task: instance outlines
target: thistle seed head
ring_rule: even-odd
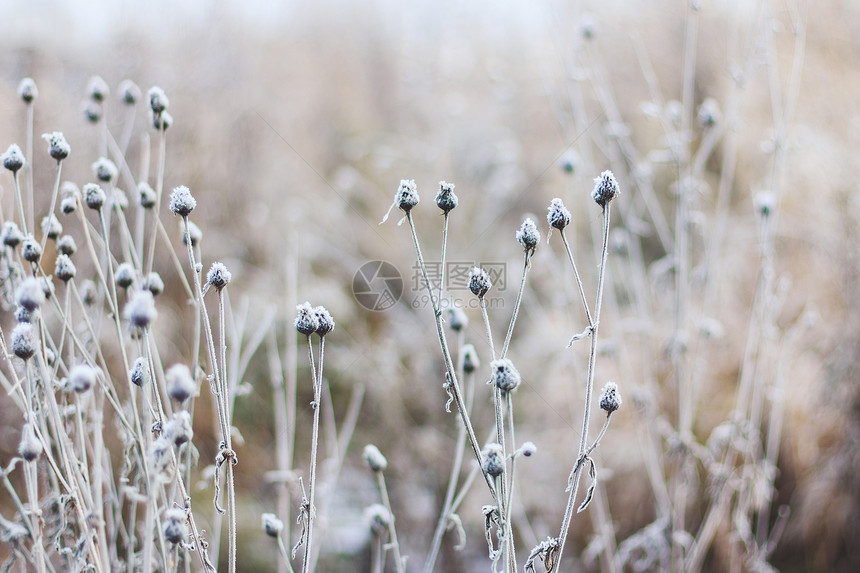
[[[25,77],[20,81],[18,88],[18,94],[24,103],[30,105],[38,96],[38,89],[33,79],[29,77]]]
[[[612,382],[607,382],[604,386],[601,393],[599,402],[600,408],[604,410],[609,414],[619,409],[622,403],[621,396],[616,383]]]
[[[133,105],[141,98],[141,90],[134,82],[128,79],[124,79],[118,86],[118,94],[121,101],[126,104]]]
[[[369,444],[365,446],[363,453],[363,459],[370,469],[374,472],[383,472],[387,467],[387,459],[376,446],[372,444]]]
[[[21,322],[14,327],[11,334],[10,341],[10,345],[14,354],[23,360],[26,361],[33,357],[36,351],[36,336],[34,327],[30,324],[25,322]]]
[[[592,192],[592,198],[597,204],[603,207],[615,198],[620,191],[618,184],[613,173],[608,170],[604,170],[600,176],[594,179],[595,186]]]
[[[146,359],[143,357],[138,357],[135,361],[129,372],[129,377],[132,383],[139,387],[142,387],[150,381],[150,377],[149,368]]]
[[[54,275],[65,284],[74,277],[76,273],[76,267],[67,254],[59,254],[55,260],[55,266]]]
[[[540,240],[540,234],[535,223],[531,218],[527,217],[523,222],[520,228],[516,233],[516,238],[519,243],[529,255],[533,254]]]
[[[480,298],[482,298],[488,291],[492,285],[489,275],[486,271],[478,267],[473,267],[470,272],[469,283],[469,288],[472,293]]]
[[[504,393],[515,390],[519,385],[521,381],[521,376],[510,360],[506,358],[495,360],[490,363],[491,373],[491,378],[490,382],[498,388]]]
[[[168,395],[180,404],[186,401],[195,392],[195,384],[190,371],[185,364],[176,364],[169,368],[165,374],[165,378]]]
[[[43,139],[48,142],[48,153],[54,160],[61,161],[69,156],[70,152],[70,147],[65,138],[62,132],[52,132],[41,135]]]
[[[21,247],[21,255],[27,262],[34,263],[38,263],[42,255],[42,249],[39,243],[35,241],[32,235],[28,235],[24,240]]]
[[[273,538],[278,538],[284,527],[284,523],[273,513],[263,513],[261,516],[263,531],[269,536]]]
[[[505,456],[502,447],[497,443],[490,443],[485,446],[482,452],[482,468],[485,473],[495,478],[501,476],[505,469]]]
[[[226,287],[232,279],[232,274],[223,263],[218,262],[214,262],[211,266],[207,274],[207,283],[219,291]]]
[[[96,371],[91,367],[85,364],[78,364],[69,372],[68,381],[69,388],[75,392],[81,394],[87,391],[95,385],[96,381]]]
[[[296,306],[297,314],[294,323],[296,330],[300,333],[309,336],[315,332],[316,332],[318,325],[318,320],[310,303],[306,301],[305,303]]]
[[[12,172],[12,173],[16,173],[27,163],[19,146],[13,143],[9,147],[0,157],[2,159],[3,167]]]
[[[100,181],[108,183],[114,180],[118,174],[118,170],[113,161],[104,157],[101,157],[92,164],[91,168],[95,177]]]
[[[42,286],[40,279],[31,276],[22,281],[16,290],[16,295],[15,299],[17,304],[31,312],[36,310],[44,303],[46,298]]]
[[[448,213],[458,206],[458,198],[454,191],[455,185],[442,181],[439,184],[440,188],[435,198],[436,204],[444,213]]]
[[[548,208],[547,221],[551,228],[562,230],[571,223],[571,212],[564,206],[563,201],[559,198],[553,198]]]
[[[88,208],[97,211],[101,210],[106,200],[106,195],[102,188],[98,184],[92,183],[88,183],[83,186],[84,201]]]
[[[335,326],[335,322],[332,316],[326,308],[322,306],[318,306],[313,309],[317,320],[317,325],[316,332],[320,337],[324,337],[327,334],[332,331]]]
[[[29,462],[36,460],[40,456],[43,451],[42,445],[35,433],[34,429],[30,423],[25,423],[22,428],[21,437],[18,448],[18,452],[21,458]]]
[[[124,309],[124,313],[126,318],[130,323],[132,327],[139,329],[144,329],[150,326],[157,316],[157,312],[155,307],[153,293],[147,290],[141,290],[134,293]]]
[[[187,186],[179,186],[174,188],[170,196],[169,207],[170,211],[177,215],[184,217],[187,217],[197,205],[197,203]]]

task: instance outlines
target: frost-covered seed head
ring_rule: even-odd
[[[464,311],[458,306],[454,306],[448,309],[448,324],[450,328],[456,332],[459,332],[468,326],[468,318]]]
[[[45,301],[45,296],[40,279],[31,276],[26,279],[20,284],[16,290],[16,303],[20,306],[32,312],[39,308]]]
[[[74,239],[71,235],[64,235],[59,237],[56,243],[56,248],[58,253],[69,256],[73,255],[77,251],[76,243]]]
[[[170,211],[177,215],[184,217],[187,217],[193,210],[196,207],[197,203],[187,186],[179,186],[174,188],[170,196],[169,207]]]
[[[118,170],[113,161],[104,157],[101,157],[93,163],[91,167],[95,177],[100,181],[105,182],[112,182],[117,176]]]
[[[773,211],[775,204],[775,196],[773,192],[769,191],[759,191],[754,198],[754,203],[756,211],[762,217],[767,218]]]
[[[594,179],[595,186],[592,192],[592,198],[599,206],[604,206],[614,199],[620,191],[618,184],[613,173],[608,170],[604,170],[600,176]]]
[[[232,279],[232,274],[222,262],[214,262],[207,273],[207,283],[219,291],[228,285]]]
[[[24,240],[21,247],[21,256],[27,261],[31,263],[38,263],[42,255],[42,249],[39,243],[33,239],[32,235],[28,235]]]
[[[172,508],[165,511],[165,516],[162,524],[164,537],[170,543],[175,545],[181,543],[187,535],[186,526],[187,516],[183,510],[176,508]]]
[[[14,354],[21,359],[26,361],[33,357],[36,351],[36,336],[34,327],[30,323],[21,322],[14,327],[11,334],[10,345]]]
[[[23,167],[26,162],[22,152],[18,145],[13,143],[9,147],[0,157],[2,159],[3,167],[12,172],[15,173]]]
[[[60,208],[62,213],[67,215],[75,212],[77,208],[78,202],[76,197],[62,197],[60,204]]]
[[[108,96],[110,92],[110,89],[106,81],[100,76],[97,75],[90,78],[87,85],[87,92],[89,97],[96,102],[103,102]]]
[[[413,207],[419,203],[419,197],[417,191],[417,186],[414,180],[401,180],[399,187],[395,196],[395,202],[400,209],[407,213],[409,213]]]
[[[84,304],[91,307],[97,301],[97,291],[94,283],[92,280],[86,279],[81,285],[79,290],[81,299]]]
[[[439,184],[440,188],[435,198],[436,204],[443,212],[447,213],[457,207],[458,203],[458,198],[454,191],[455,185],[442,181]]]
[[[158,114],[162,113],[169,105],[169,101],[163,90],[160,87],[154,86],[148,91],[148,96],[150,108],[153,113]]]
[[[23,307],[16,305],[14,314],[16,322],[21,323],[33,323],[38,317],[38,311],[31,311]]]
[[[75,393],[84,393],[96,384],[96,373],[93,368],[85,364],[78,364],[71,369],[68,378],[68,385]]]
[[[318,325],[318,320],[309,301],[296,306],[297,314],[294,323],[296,330],[300,333],[308,336],[316,332]]]
[[[363,459],[370,469],[375,472],[383,472],[387,467],[387,459],[376,446],[372,444],[369,444],[365,446],[363,453]]]
[[[194,394],[195,389],[195,385],[189,368],[185,365],[180,363],[172,366],[165,374],[166,385],[169,396],[178,402],[182,403]]]
[[[586,14],[580,22],[580,31],[584,39],[589,40],[593,39],[597,31],[597,27],[595,22],[592,16]]]
[[[474,372],[480,365],[480,361],[475,348],[472,344],[466,344],[461,348],[460,355],[461,353],[462,367],[464,372],[469,373]]]
[[[622,403],[621,396],[616,383],[612,382],[607,382],[604,386],[601,393],[599,402],[600,408],[604,410],[609,414],[619,409]]]
[[[520,451],[523,456],[528,457],[532,456],[537,450],[536,446],[532,441],[527,441],[521,446]]]
[[[149,452],[149,460],[153,473],[160,481],[165,482],[169,481],[173,474],[172,457],[172,443],[163,435],[152,442]]]
[[[55,215],[53,214],[45,217],[41,220],[41,228],[44,236],[45,235],[50,239],[55,240],[62,233],[63,229],[62,225]]]
[[[697,115],[697,120],[702,127],[712,127],[720,122],[721,114],[718,102],[712,98],[706,98],[699,107]]]
[[[21,437],[18,448],[18,452],[21,458],[29,462],[36,460],[41,454],[43,450],[42,444],[37,437],[31,423],[25,423],[22,428]]]
[[[83,186],[84,201],[88,208],[98,211],[103,207],[106,200],[106,195],[102,188],[97,184],[92,183],[88,183]]]
[[[202,239],[202,232],[198,225],[193,222],[186,219],[187,224],[183,223],[182,236],[182,243],[187,246],[188,242],[188,238],[190,237],[192,247],[196,247]]]
[[[566,174],[573,174],[576,170],[579,164],[579,157],[572,149],[563,154],[559,160],[559,166]]]
[[[53,277],[49,275],[42,278],[39,282],[41,286],[46,299],[50,299],[53,294],[55,290],[53,282]]]
[[[283,522],[273,513],[263,513],[261,516],[263,530],[269,537],[278,538],[284,527]]]
[[[143,357],[138,357],[135,361],[129,372],[129,377],[132,383],[139,387],[142,387],[149,382],[150,378],[149,369],[146,359]]]
[[[26,77],[21,80],[18,87],[18,94],[19,96],[25,104],[31,104],[38,96],[38,90],[33,78]]]
[[[76,271],[76,267],[68,255],[60,254],[55,258],[55,268],[54,275],[60,280],[65,283],[74,278]]]
[[[174,413],[173,417],[165,424],[164,431],[165,437],[171,440],[177,447],[189,441],[193,438],[193,430],[191,416],[188,411],[183,410]]]
[[[112,190],[111,195],[109,199],[109,206],[114,209],[123,211],[127,208],[129,203],[127,197],[125,193],[122,189],[114,187]]]
[[[165,287],[164,282],[157,272],[153,271],[147,275],[143,282],[143,288],[149,291],[153,296],[157,296],[163,292]]]
[[[490,382],[500,389],[503,393],[515,390],[519,385],[521,381],[521,376],[510,360],[506,358],[492,361],[490,364],[491,372],[491,378]]]
[[[499,477],[505,471],[505,456],[502,447],[497,443],[491,443],[486,445],[482,452],[482,468],[485,473],[493,477]]]
[[[57,161],[61,161],[69,156],[70,152],[70,147],[62,132],[52,132],[41,135],[43,139],[49,143],[48,152],[50,156]]]
[[[386,532],[391,522],[391,515],[388,509],[384,505],[376,503],[369,506],[365,509],[364,514],[365,519],[368,523],[372,533],[378,535]]]
[[[165,131],[171,127],[173,123],[173,118],[170,113],[166,111],[158,114],[154,113],[150,113],[153,128],[159,131]]]
[[[538,230],[536,225],[532,219],[527,217],[523,222],[520,228],[516,233],[516,238],[520,245],[524,248],[527,253],[533,254],[540,240],[540,233]]]
[[[141,90],[134,82],[128,79],[124,79],[118,86],[118,95],[121,101],[126,104],[131,105],[135,104],[141,97]]]
[[[547,221],[551,228],[562,230],[571,223],[571,212],[564,206],[563,201],[559,198],[553,198],[548,208]]]
[[[147,290],[141,290],[134,293],[124,309],[125,316],[132,326],[139,329],[146,329],[158,315],[155,307],[153,294]]]
[[[157,197],[156,193],[148,183],[144,182],[140,182],[138,185],[139,203],[143,208],[149,209],[155,206]]]
[[[56,362],[56,355],[52,349],[46,347],[45,352],[45,360],[48,366],[53,367]]]
[[[469,288],[472,293],[480,298],[482,297],[488,292],[492,285],[489,274],[484,270],[478,267],[473,267],[470,272],[469,283]]]
[[[133,284],[136,277],[136,272],[133,266],[127,262],[123,262],[117,266],[114,276],[115,284],[121,288],[126,289],[130,287]]]
[[[335,323],[332,316],[326,308],[322,306],[318,306],[314,308],[314,313],[316,317],[318,325],[317,324],[316,333],[321,337],[323,337],[334,329]]]
[[[16,223],[12,221],[6,221],[3,226],[2,232],[0,232],[0,237],[4,245],[14,248],[22,241],[24,237]]]
[[[87,100],[82,105],[82,110],[86,119],[91,123],[95,124],[99,122],[102,116],[103,112],[102,106],[97,102],[91,100]]]

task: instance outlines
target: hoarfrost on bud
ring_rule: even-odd
[[[318,325],[318,320],[310,303],[306,301],[305,303],[296,306],[297,314],[293,324],[299,333],[309,336],[315,332],[316,332]]]
[[[46,235],[50,239],[56,240],[63,230],[63,226],[54,214],[43,217],[40,224],[43,235]]]
[[[194,393],[195,385],[189,369],[185,364],[176,364],[169,368],[165,374],[165,378],[168,395],[179,403],[183,403],[186,400]]]
[[[26,163],[23,153],[18,145],[13,143],[9,147],[0,157],[2,159],[3,167],[14,173],[23,168]]]
[[[28,235],[24,240],[21,247],[21,255],[27,262],[34,263],[38,263],[42,255],[42,249],[39,243],[35,241],[32,235]]]
[[[446,214],[458,206],[458,198],[454,191],[455,185],[444,181],[439,182],[440,188],[435,199],[436,205]]]
[[[143,282],[143,288],[151,292],[153,296],[157,296],[163,292],[165,287],[164,282],[159,273],[153,271],[147,275]]]
[[[764,218],[769,217],[773,212],[775,205],[775,194],[770,191],[759,191],[754,198],[754,204],[757,213]]]
[[[139,387],[141,387],[148,383],[150,379],[149,368],[146,359],[143,357],[138,357],[135,361],[129,372],[129,377],[132,383]]]
[[[25,322],[21,322],[14,327],[11,334],[10,341],[10,345],[14,354],[21,359],[26,361],[33,357],[36,351],[36,339],[35,330],[31,324]]]
[[[523,456],[528,457],[532,456],[537,450],[536,446],[532,441],[524,442],[520,448],[520,451]]]
[[[169,207],[170,211],[177,215],[184,217],[187,217],[193,210],[196,207],[197,203],[187,186],[177,186],[172,192],[170,196]]]
[[[519,243],[529,255],[533,254],[540,240],[540,234],[535,223],[531,218],[527,217],[523,222],[520,228],[516,233],[516,238]]]
[[[38,96],[38,89],[33,79],[29,77],[25,77],[20,81],[18,88],[18,96],[27,104],[31,104]]]
[[[607,382],[604,386],[601,393],[599,403],[601,409],[605,410],[609,414],[619,409],[622,403],[621,396],[616,383],[612,382]]]
[[[232,274],[222,262],[214,262],[207,273],[207,284],[208,284],[220,291],[229,284],[232,279]]]
[[[386,458],[376,446],[372,444],[369,444],[365,446],[363,453],[363,458],[365,462],[372,471],[377,472],[385,471],[387,467],[388,463]]]
[[[460,349],[461,363],[461,367],[465,373],[470,373],[475,371],[480,365],[480,361],[475,347],[471,344],[466,344]]]
[[[485,446],[482,452],[482,468],[486,474],[495,477],[501,476],[505,469],[505,456],[502,447],[497,443],[490,443]]]
[[[321,337],[323,337],[334,329],[335,323],[332,316],[326,308],[322,306],[318,306],[313,309],[317,320],[317,324],[316,333]]]
[[[131,263],[127,262],[123,262],[117,266],[114,275],[114,280],[116,285],[121,288],[126,289],[133,285],[137,273]]]
[[[91,77],[87,85],[87,92],[89,97],[93,100],[100,103],[104,101],[108,96],[110,92],[110,89],[106,81],[100,76],[96,75]]]
[[[100,181],[105,182],[111,182],[117,177],[118,173],[117,167],[112,160],[103,157],[101,157],[91,165],[91,168],[95,177]]]
[[[169,105],[169,100],[161,87],[153,86],[148,92],[148,96],[150,108],[153,113],[159,114],[166,110]]]
[[[165,513],[164,521],[162,525],[163,529],[164,537],[167,541],[175,545],[181,543],[187,534],[186,527],[187,517],[185,511],[178,508],[169,508]]]
[[[398,189],[394,196],[394,200],[388,211],[383,218],[380,224],[384,223],[388,218],[392,209],[396,206],[408,214],[415,205],[419,204],[419,198],[417,190],[417,186],[414,180],[407,180],[405,179],[400,181]]]
[[[593,200],[601,206],[604,206],[614,199],[620,191],[618,184],[613,173],[609,170],[604,170],[600,176],[594,179],[595,184],[592,193]]]
[[[40,279],[31,276],[26,279],[20,284],[16,290],[15,300],[18,305],[32,312],[41,306],[45,301],[45,295],[41,284]]]
[[[60,254],[55,258],[55,266],[54,275],[60,280],[65,283],[74,278],[76,271],[76,267],[68,255]]]
[[[144,182],[140,182],[138,185],[139,200],[139,204],[146,209],[150,209],[155,206],[157,197],[156,193],[148,183]]]
[[[77,364],[69,373],[68,380],[69,388],[75,392],[80,394],[86,392],[96,384],[96,371],[88,365],[84,364]]]
[[[458,306],[454,306],[448,309],[448,324],[450,328],[456,332],[459,332],[468,326],[468,318],[463,309]]]
[[[482,298],[488,291],[492,285],[489,274],[484,270],[478,267],[474,267],[470,270],[469,283],[469,290],[475,295]]]
[[[564,205],[562,199],[558,198],[553,198],[548,208],[547,221],[551,228],[562,230],[571,223],[571,213]]]
[[[182,241],[183,245],[187,245],[190,237],[191,246],[196,247],[202,239],[202,230],[193,222],[186,219],[187,224],[183,222],[182,229]]]
[[[141,90],[134,82],[128,79],[124,79],[118,86],[118,95],[121,101],[126,104],[131,105],[135,104],[141,97]]]
[[[22,428],[21,437],[18,448],[18,452],[21,458],[29,462],[36,460],[40,456],[43,451],[42,445],[35,433],[33,426],[29,423],[25,423]]]
[[[103,207],[106,200],[106,195],[103,189],[98,184],[92,183],[88,183],[83,186],[84,201],[88,208],[98,211]]]
[[[388,509],[384,505],[376,503],[367,507],[364,512],[365,520],[368,522],[371,532],[378,535],[386,531],[391,522],[391,515]]]
[[[491,373],[491,378],[490,382],[502,391],[503,393],[515,390],[519,385],[521,381],[521,376],[510,360],[506,358],[495,360],[490,363]]]
[[[0,232],[0,241],[6,246],[14,248],[24,239],[24,237],[16,223],[12,221],[8,221],[3,224],[2,232]]]
[[[178,447],[185,443],[190,442],[193,437],[193,430],[191,416],[188,411],[182,410],[174,413],[172,418],[164,425],[164,436],[171,441]]]
[[[125,316],[132,326],[139,329],[148,328],[158,315],[155,307],[153,294],[147,290],[141,290],[134,293],[124,309]]]
[[[69,156],[70,152],[70,147],[62,132],[54,132],[42,134],[43,139],[48,142],[48,152],[51,157],[57,161],[61,161]]]
[[[714,98],[706,98],[699,107],[697,114],[697,120],[702,127],[712,127],[720,121],[721,115],[719,105]]]
[[[263,513],[261,516],[262,526],[266,534],[271,537],[278,538],[284,527],[283,522],[273,513]]]

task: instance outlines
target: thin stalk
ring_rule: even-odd
[[[377,482],[383,504],[388,511],[390,517],[388,521],[388,530],[391,540],[389,544],[394,553],[396,571],[399,573],[405,573],[405,569],[396,532],[395,524],[395,520],[385,482],[383,471],[377,471]]]
[[[449,211],[445,211],[443,218],[442,243],[441,250],[441,268],[440,273],[441,273],[438,290],[438,298],[437,296],[438,303],[441,307],[442,294],[444,287],[446,272],[445,268],[446,262],[447,240],[449,216]]]
[[[496,354],[493,339],[492,332],[490,326],[485,298],[482,295],[479,299],[479,302],[483,319],[489,347],[490,348],[492,360],[496,360]]]
[[[594,323],[587,301],[583,286],[570,246],[564,233],[564,229],[560,229],[560,233],[569,261],[571,265],[581,298],[586,315],[589,328],[593,327]]]
[[[59,193],[59,189],[62,167],[62,161],[57,161],[56,175],[52,192],[50,207],[48,214],[49,226],[50,224],[50,217],[53,215]],[[42,237],[40,245],[43,253],[48,239],[47,232],[45,232]]]
[[[13,173],[13,179],[16,191],[16,201],[18,208],[20,221],[21,219],[22,233],[26,236],[28,233],[28,226],[24,210],[22,193],[20,187],[18,176],[17,173]]]
[[[34,209],[35,195],[33,179],[33,155],[34,133],[34,108],[32,102],[27,104],[26,151],[26,155],[27,163],[26,167],[27,173],[27,183],[30,200],[28,207],[29,220],[29,228],[33,230],[34,224]],[[22,224],[24,224],[24,220],[22,215]]]
[[[313,537],[313,525],[315,514],[314,502],[315,492],[316,468],[319,434],[320,401],[321,397],[321,378],[318,379],[314,362],[311,335],[307,335],[309,360],[311,367],[314,395],[314,400],[313,404],[314,412],[312,431],[310,466],[309,473],[309,496],[307,512],[307,536],[305,545],[302,569],[302,573],[310,572],[311,553]],[[324,338],[321,338],[321,345],[324,344]]]
[[[514,542],[513,527],[513,506],[515,482],[515,469],[517,456],[512,454],[516,451],[515,427],[514,422],[512,394],[510,391],[505,393],[505,403],[508,422],[508,429],[510,440],[510,449],[512,453],[511,457],[510,480],[508,486],[508,496],[506,504],[508,515],[508,521],[506,527],[508,552],[510,557],[510,561],[511,571],[515,571],[517,562]]]
[[[518,315],[519,310],[521,303],[527,276],[530,265],[530,251],[526,248],[524,258],[524,262],[520,285],[514,307],[512,316],[501,353],[499,358],[505,358],[512,336],[513,331]]]

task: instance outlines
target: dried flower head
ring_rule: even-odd
[[[27,262],[34,263],[38,263],[42,255],[42,249],[39,243],[29,234],[23,241],[21,248],[21,255]]]
[[[40,279],[32,276],[23,280],[16,290],[15,300],[18,305],[32,312],[39,308],[45,301],[45,296]]]
[[[106,182],[111,182],[117,177],[118,173],[117,167],[112,160],[103,157],[101,157],[93,163],[91,167],[94,175],[99,181]]]
[[[376,446],[372,444],[369,444],[365,446],[363,453],[363,459],[370,469],[375,472],[383,472],[387,467],[387,459]]]
[[[263,513],[261,516],[262,526],[266,534],[267,535],[274,538],[278,538],[284,527],[284,523],[273,513]]]
[[[190,371],[186,365],[180,363],[171,366],[165,374],[165,378],[168,395],[179,403],[183,403],[187,399],[192,396],[195,390],[195,384]]]
[[[123,211],[128,208],[129,203],[128,199],[124,191],[119,188],[115,187],[111,190],[111,194],[109,198],[109,207],[118,211]]]
[[[18,88],[18,94],[19,96],[25,104],[31,104],[38,96],[38,89],[33,79],[29,77],[25,77],[20,81]]]
[[[516,233],[516,239],[529,255],[533,254],[540,240],[540,234],[535,223],[531,218],[527,217],[523,222],[520,228]]]
[[[126,318],[130,323],[132,327],[139,329],[144,329],[150,326],[157,316],[157,312],[155,307],[153,294],[147,290],[141,290],[134,293],[124,309],[124,313]]]
[[[157,198],[156,193],[148,183],[144,182],[140,182],[138,185],[139,200],[139,204],[146,209],[150,209],[155,206]]]
[[[0,157],[2,159],[3,167],[12,172],[15,173],[23,167],[26,162],[21,149],[18,145],[13,143],[9,147]]]
[[[601,393],[599,402],[600,408],[604,410],[609,414],[619,409],[622,403],[621,396],[616,383],[612,382],[607,382],[604,386]]]
[[[721,114],[718,102],[712,98],[706,98],[699,107],[697,114],[697,120],[702,127],[712,127],[718,123],[721,118]]]
[[[604,206],[614,199],[620,191],[618,184],[613,173],[608,170],[604,170],[600,176],[594,179],[595,186],[592,192],[592,198],[599,206]]]
[[[448,324],[450,328],[456,332],[459,332],[468,326],[468,318],[463,309],[458,306],[453,306],[447,310],[448,312]]]
[[[332,316],[326,308],[322,306],[318,306],[313,309],[317,320],[317,325],[316,332],[320,337],[324,337],[327,334],[332,331],[335,326],[335,322]]]
[[[132,383],[139,387],[142,387],[150,381],[150,377],[149,368],[146,359],[143,357],[138,357],[135,361],[129,372],[129,377]]]
[[[45,234],[49,239],[56,240],[63,230],[63,226],[54,214],[42,218],[40,225],[44,236]]]
[[[169,100],[163,90],[160,87],[154,86],[148,91],[148,96],[150,108],[153,113],[159,114],[166,110],[169,105]]]
[[[769,191],[759,191],[754,198],[754,203],[756,211],[759,215],[765,218],[769,217],[774,210],[775,202],[775,196],[773,192]]]
[[[469,283],[469,288],[472,293],[480,298],[484,296],[488,292],[492,285],[489,274],[484,270],[478,267],[474,267],[470,270]]]
[[[182,226],[182,244],[187,246],[189,237],[191,242],[191,247],[196,247],[202,239],[202,230],[193,222],[186,219],[182,220],[185,221]]]
[[[530,457],[536,453],[537,449],[536,445],[532,441],[528,441],[523,443],[519,450],[522,455],[526,457]]]
[[[41,135],[43,139],[48,142],[48,153],[54,160],[61,161],[69,156],[70,152],[70,147],[65,138],[62,132],[52,132]]]
[[[562,230],[571,223],[571,212],[564,206],[563,201],[559,198],[553,198],[548,208],[547,221],[551,228]]]
[[[95,124],[99,122],[103,114],[103,108],[99,103],[91,100],[85,100],[82,105],[82,110],[86,119],[91,123]]]
[[[317,331],[318,321],[314,309],[307,300],[305,303],[296,306],[297,314],[294,323],[296,330],[300,333],[309,336]]]
[[[182,509],[176,508],[171,508],[165,511],[164,518],[162,525],[164,537],[167,541],[175,545],[181,543],[187,535],[186,527],[187,515]]]
[[[579,158],[575,151],[571,150],[568,150],[560,157],[558,165],[566,174],[573,174],[576,170],[579,164]]]
[[[40,456],[43,451],[42,445],[35,433],[33,426],[29,423],[25,423],[22,428],[21,437],[18,448],[18,452],[21,458],[29,462],[36,460]]]
[[[79,289],[81,301],[88,306],[92,306],[97,301],[97,290],[93,281],[88,279],[82,282]]]
[[[519,385],[521,381],[521,376],[510,360],[506,358],[494,360],[490,363],[491,373],[491,378],[490,382],[498,388],[504,393],[515,390]]]
[[[10,341],[10,345],[14,354],[23,360],[28,360],[34,356],[36,351],[36,335],[34,327],[30,324],[25,322],[21,322],[14,327],[11,334]]]
[[[482,452],[482,468],[485,473],[493,477],[498,477],[505,471],[505,456],[502,447],[497,443],[489,443],[484,448]]]
[[[121,288],[126,289],[133,285],[136,277],[136,272],[133,266],[128,262],[123,262],[117,266],[114,275],[114,280],[116,285]]]
[[[197,203],[187,186],[179,186],[174,188],[170,196],[169,207],[170,211],[177,215],[184,217],[187,217],[193,210],[196,207]]]
[[[193,430],[191,416],[188,411],[182,410],[174,413],[172,418],[164,425],[164,436],[171,441],[178,447],[185,443],[190,442],[193,437]]]
[[[96,382],[96,371],[91,367],[85,364],[78,364],[71,369],[68,376],[68,387],[76,393],[84,393],[94,386]]]
[[[95,75],[90,78],[87,85],[87,92],[89,97],[96,102],[103,102],[108,96],[110,92],[110,89],[107,83],[101,76]]]
[[[63,213],[68,214],[75,212],[80,201],[81,196],[81,192],[77,185],[70,181],[66,181],[62,184],[61,191],[62,198],[60,206]]]
[[[28,323],[32,324],[38,317],[38,310],[34,311],[31,311],[23,307],[16,305],[14,314],[16,322],[21,323]]]
[[[16,223],[12,221],[8,221],[3,224],[2,232],[0,232],[0,239],[5,246],[15,248],[24,238],[24,237]]]
[[[56,248],[59,254],[63,254],[69,256],[73,255],[77,249],[76,243],[74,239],[71,235],[64,235],[59,237],[56,243]]]
[[[106,195],[102,188],[98,184],[92,183],[88,183],[83,186],[84,201],[88,208],[98,211],[103,207],[106,200]]]
[[[143,288],[149,291],[153,296],[157,296],[163,292],[165,287],[164,282],[159,273],[153,271],[148,274],[143,281]]]
[[[131,105],[135,104],[141,97],[141,90],[134,82],[128,79],[124,79],[118,86],[118,95],[121,101],[126,104]]]
[[[458,206],[458,198],[454,191],[455,185],[442,181],[439,184],[440,188],[435,198],[436,204],[444,213],[448,213]]]
[[[372,534],[379,535],[386,532],[391,522],[391,515],[388,509],[384,505],[376,503],[367,507],[364,512],[364,517],[367,522]]]
[[[464,372],[469,373],[474,372],[480,365],[480,361],[475,347],[471,344],[464,344],[460,351],[461,366]]]
[[[60,254],[55,258],[55,266],[54,275],[60,280],[65,283],[74,278],[76,271],[76,267],[68,255]]]
[[[160,482],[167,483],[172,477],[173,473],[173,469],[172,443],[163,434],[152,442],[149,453],[149,462],[153,473]]]
[[[388,218],[392,209],[396,206],[408,214],[415,205],[419,204],[419,197],[417,191],[417,187],[414,180],[405,180],[400,181],[398,189],[394,197],[394,201],[380,223],[384,223]]]
[[[219,291],[228,285],[232,279],[232,274],[222,262],[214,262],[211,266],[207,274],[207,283]]]
[[[172,126],[173,122],[173,118],[171,114],[165,111],[157,114],[153,112],[150,113],[152,125],[155,130],[159,131],[165,131]]]

